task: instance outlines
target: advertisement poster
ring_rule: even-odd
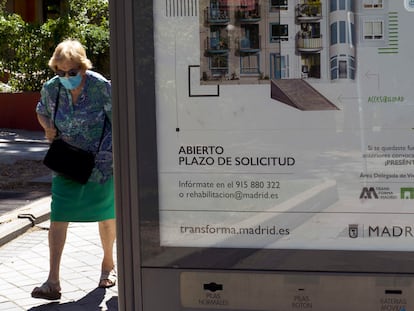
[[[401,251],[414,250],[414,47],[412,37],[414,22],[414,1],[405,0],[265,0],[154,0],[157,139],[158,148],[160,237],[162,246],[185,247],[353,250],[386,250]]]

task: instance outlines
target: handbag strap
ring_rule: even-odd
[[[56,125],[56,117],[59,104],[61,85],[60,81],[59,84],[59,85],[56,98],[55,101],[55,106],[53,120],[54,125],[58,133],[60,131]],[[105,112],[104,114],[104,122],[100,138],[99,144],[97,149],[96,154],[99,153],[103,140],[104,137],[107,119],[107,116]]]
[[[60,95],[61,84],[59,81],[58,85],[58,89],[57,94],[55,101],[55,106],[53,120],[54,126],[58,132],[58,127],[56,125],[56,121],[55,123],[58,108]]]

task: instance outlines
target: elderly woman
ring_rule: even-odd
[[[92,66],[82,45],[77,40],[65,40],[57,46],[49,62],[49,67],[57,74],[53,78],[46,82],[42,88],[40,101],[36,108],[38,119],[45,132],[46,138],[51,142],[57,137],[74,146],[92,152],[96,155],[95,160],[95,166],[86,184],[78,183],[58,174],[54,174],[52,181],[52,194],[49,239],[50,269],[47,281],[32,291],[32,297],[53,300],[61,299],[60,276],[60,264],[69,222],[98,222],[99,232],[104,254],[101,269],[101,275],[98,286],[105,288],[114,286],[116,281],[115,266],[113,256],[113,248],[116,234],[112,162],[112,144],[111,123],[112,119],[111,88],[109,81],[99,74],[90,70]]]

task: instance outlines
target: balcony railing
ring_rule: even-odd
[[[256,52],[260,51],[261,47],[261,43],[260,45],[261,39],[259,35],[249,38],[245,37],[240,39],[238,43],[239,43],[239,51],[242,52],[247,53]]]
[[[260,6],[256,4],[254,9],[247,9],[241,6],[237,7],[235,14],[236,17],[240,22],[247,23],[257,22],[261,20],[260,7]]]
[[[229,38],[227,37],[221,36],[223,37],[207,37],[205,41],[205,46],[206,50],[210,53],[216,54],[221,53],[227,53],[229,49]]]
[[[223,79],[227,76],[229,71],[229,67],[225,65],[220,65],[222,66],[212,67],[210,69],[210,73],[213,80],[219,79]]]
[[[296,9],[296,14],[298,21],[318,20],[322,18],[322,7],[321,3],[302,3],[304,4],[299,4]]]
[[[205,16],[205,20],[210,24],[225,24],[229,23],[230,19],[229,14],[229,10],[226,8],[213,8],[207,7],[204,12]]]
[[[316,38],[303,38],[299,36],[297,40],[297,48],[299,51],[310,52],[317,52],[323,49],[322,37]]]

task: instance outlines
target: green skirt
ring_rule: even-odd
[[[115,218],[113,177],[103,184],[92,182],[83,185],[70,180],[58,175],[53,177],[52,182],[52,191],[51,214],[50,221],[75,222],[93,222],[106,220]]]

